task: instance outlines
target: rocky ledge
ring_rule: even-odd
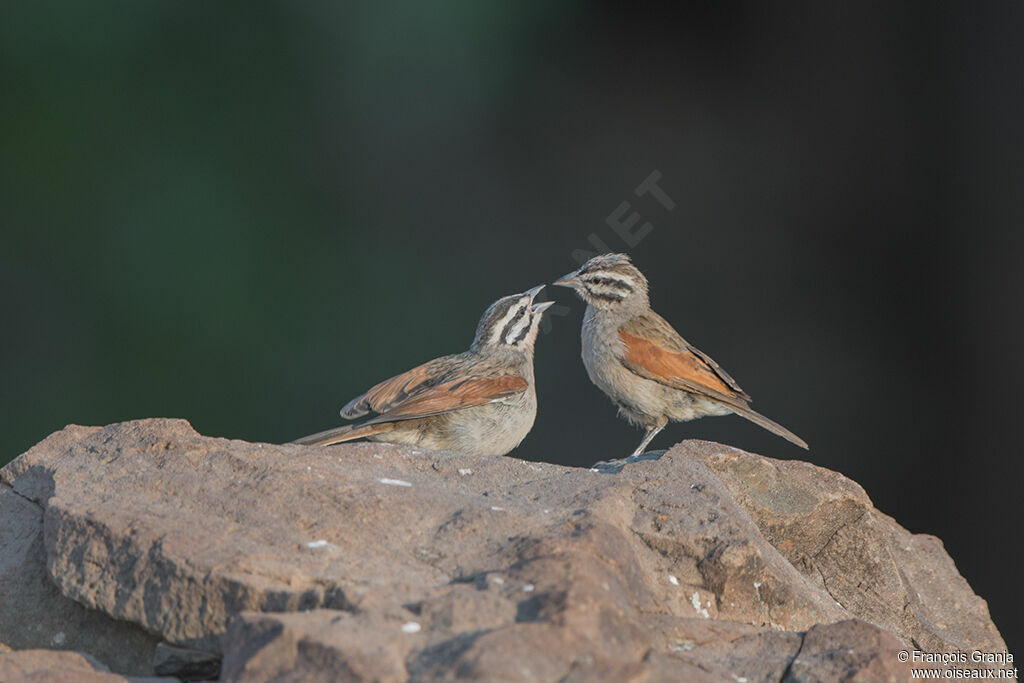
[[[912,534],[875,509],[861,487],[839,474],[804,462],[774,460],[713,443],[686,440],[657,457],[600,472],[502,458],[481,458],[366,442],[322,449],[201,437],[185,420],[152,419],[98,427],[71,426],[52,435],[0,471],[0,641],[16,651],[0,653],[0,676],[62,680],[63,666],[77,667],[83,681],[159,675],[230,680],[351,680],[656,681],[905,680],[909,672],[896,653],[909,647],[931,652],[1005,651],[984,600],[974,594],[936,537]]]

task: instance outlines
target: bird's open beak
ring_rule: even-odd
[[[552,283],[553,285],[566,287],[575,288],[581,285],[580,281],[576,279],[578,271],[573,271],[558,279]]]
[[[528,295],[531,301],[532,302],[540,292],[544,289],[545,285],[542,284],[535,287],[525,291],[524,294]]]
[[[533,304],[531,308],[534,313],[538,314],[542,314],[556,302],[552,301],[546,301]]]

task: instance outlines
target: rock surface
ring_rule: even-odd
[[[166,681],[170,682],[175,679],[141,678],[128,678],[112,673],[103,665],[87,655],[76,652],[35,649],[5,652],[0,648],[0,681],[7,683],[29,682],[36,683],[136,683]]]
[[[0,606],[0,641],[15,649],[38,648],[55,648],[81,651],[92,655],[118,671],[136,675],[145,675],[151,671],[154,648],[159,640],[134,624],[117,621],[102,613],[85,607],[65,597],[47,575],[47,559],[44,545],[43,522],[45,497],[32,498],[21,495],[5,484],[5,475],[0,475]]]
[[[762,629],[738,623],[697,618],[646,618],[627,637],[637,639],[638,649],[611,632],[574,634],[569,623],[525,622],[451,635],[450,631],[435,629],[397,635],[394,619],[351,617],[332,610],[317,610],[307,614],[245,614],[233,623],[225,644],[224,681],[322,680],[425,681],[455,680],[560,681],[584,683],[594,681],[745,681],[749,682],[865,680],[879,683],[905,681],[910,677],[909,665],[899,662],[900,641],[875,626],[856,620],[813,626],[806,634]],[[566,622],[579,623],[587,618],[583,614],[568,615]]]
[[[934,651],[1006,650],[982,599],[973,594],[936,538],[911,534],[875,509],[861,487],[838,474],[803,462],[772,460],[716,444],[691,441],[610,474],[502,458],[480,458],[369,443],[320,448],[258,444],[204,437],[181,420],[145,420],[97,428],[72,426],[57,432],[0,471],[0,507],[20,521],[15,534],[0,532],[0,586],[30,585],[52,609],[79,611],[73,638],[124,638],[133,653],[120,661],[108,648],[87,649],[117,671],[135,673],[161,640],[161,661],[209,662],[222,655],[224,680],[279,680],[283,675],[328,680],[738,680],[906,679],[895,652],[908,647]],[[15,648],[54,647],[52,625],[36,634],[24,625],[0,637]],[[0,624],[20,608],[1,591]]]

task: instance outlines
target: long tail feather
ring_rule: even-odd
[[[327,446],[360,438],[390,431],[395,427],[393,423],[381,423],[372,425],[349,425],[335,428],[310,435],[295,440],[290,443],[311,446]]]
[[[730,407],[736,414],[741,416],[804,449],[809,450],[808,444],[802,439],[772,420],[749,408],[732,405]]]

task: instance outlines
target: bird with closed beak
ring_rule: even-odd
[[[707,416],[737,414],[805,449],[808,445],[792,432],[750,408],[751,399],[730,375],[708,356],[689,343],[664,319],[650,308],[648,292],[648,280],[625,254],[606,254],[593,257],[576,270],[555,281],[555,285],[572,288],[587,305],[582,326],[582,358],[590,380],[609,396],[627,420],[645,429],[645,435],[633,455],[641,454],[653,438],[671,421],[688,421]]]
[[[554,302],[534,302],[542,286],[501,298],[489,307],[480,320],[470,349],[462,353],[437,358],[378,384],[348,403],[340,412],[343,418],[355,419],[373,412],[377,415],[357,425],[343,426],[301,438],[292,443],[325,446],[360,438],[484,456],[504,455],[519,445],[534,425],[537,407],[533,365],[534,347],[543,313]]]

